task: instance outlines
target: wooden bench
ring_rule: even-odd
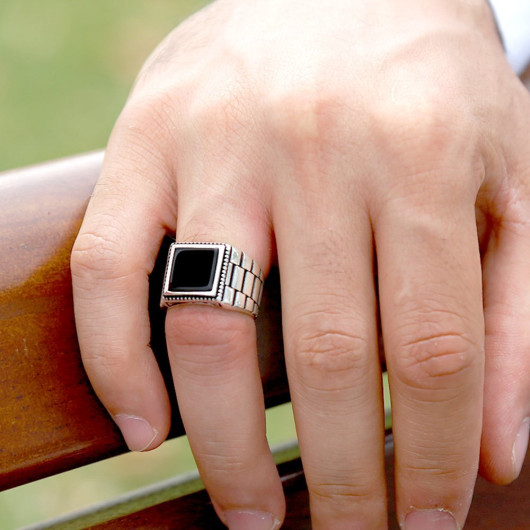
[[[102,161],[102,153],[93,153],[24,169],[6,172],[0,178],[0,491],[123,453],[126,448],[117,429],[93,393],[81,364],[74,323],[69,265],[69,254]],[[39,527],[68,528],[100,528],[207,529],[223,528],[196,477],[184,480],[177,479],[112,503]],[[521,476],[513,485],[505,487],[494,486],[479,478],[466,529],[530,529],[530,461],[528,457]],[[289,396],[283,361],[278,274],[273,273],[268,280],[258,325],[260,363],[267,407],[287,401]],[[307,493],[301,464],[295,448],[287,448],[277,454],[288,505],[284,529],[310,529]],[[151,313],[154,349],[167,381],[171,385],[163,336],[163,314],[158,308],[160,277],[163,264],[159,263],[153,273]],[[386,433],[386,457],[389,498],[390,528],[398,528],[393,513],[392,436]],[[174,399],[172,437],[182,435],[183,430]]]

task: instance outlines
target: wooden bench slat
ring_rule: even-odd
[[[148,514],[159,509],[163,510],[167,503],[179,498],[189,497],[201,491],[204,487],[197,470],[173,477],[142,488],[80,510],[29,526],[24,530],[71,530],[75,528],[81,528],[105,526],[108,521],[129,520],[136,514],[144,511]],[[296,439],[276,445],[271,448],[276,464],[283,464],[297,460],[300,455],[298,444]]]
[[[225,528],[218,520],[212,505],[205,491],[201,490],[141,509],[136,509],[131,513],[97,523],[85,524],[98,516],[98,507],[93,508],[88,518],[82,513],[80,517],[73,516],[43,525],[37,525],[27,530],[74,530],[88,527],[94,530],[117,529],[154,529],[158,530],[183,529],[221,529]],[[528,493],[530,489],[530,458],[528,458],[519,479],[509,486],[496,486],[479,477],[476,487],[473,501],[466,525],[466,530],[500,529],[505,530],[521,530],[529,528],[530,504]],[[283,529],[288,530],[311,530],[308,495],[302,465],[299,457],[282,463],[278,467],[287,500],[287,513]],[[393,442],[391,434],[387,434],[385,446],[386,472],[388,487],[389,530],[400,530],[395,515],[395,504],[393,450]]]

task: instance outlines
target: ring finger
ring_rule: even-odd
[[[215,307],[186,304],[169,308],[166,321],[166,332],[168,348],[180,412],[203,480],[220,517],[231,529],[248,528],[269,530],[278,527],[285,511],[282,490],[274,462],[266,440],[264,405],[257,357],[255,324],[251,315]],[[245,208],[237,209],[224,199],[214,207],[207,194],[194,191],[189,194],[184,190],[179,195],[179,215],[176,238],[180,241],[213,241],[228,242],[248,256],[238,266],[234,263],[231,277],[234,290],[242,295],[246,287],[245,275],[253,279],[251,272],[245,272],[251,256],[264,267],[269,263],[270,229],[249,217]],[[237,285],[236,268],[242,281]]]

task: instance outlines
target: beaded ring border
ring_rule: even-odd
[[[229,244],[208,242],[195,243],[173,242],[169,249],[160,302],[161,307],[169,307],[179,304],[204,304],[213,305],[250,314],[255,318],[257,317],[263,289],[264,275],[258,264],[247,254]]]

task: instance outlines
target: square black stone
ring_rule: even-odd
[[[192,248],[177,248],[174,253],[173,264],[168,287],[170,292],[190,292],[195,291],[204,292],[211,291],[213,287],[216,267],[219,253],[219,249],[204,248],[206,249]]]

